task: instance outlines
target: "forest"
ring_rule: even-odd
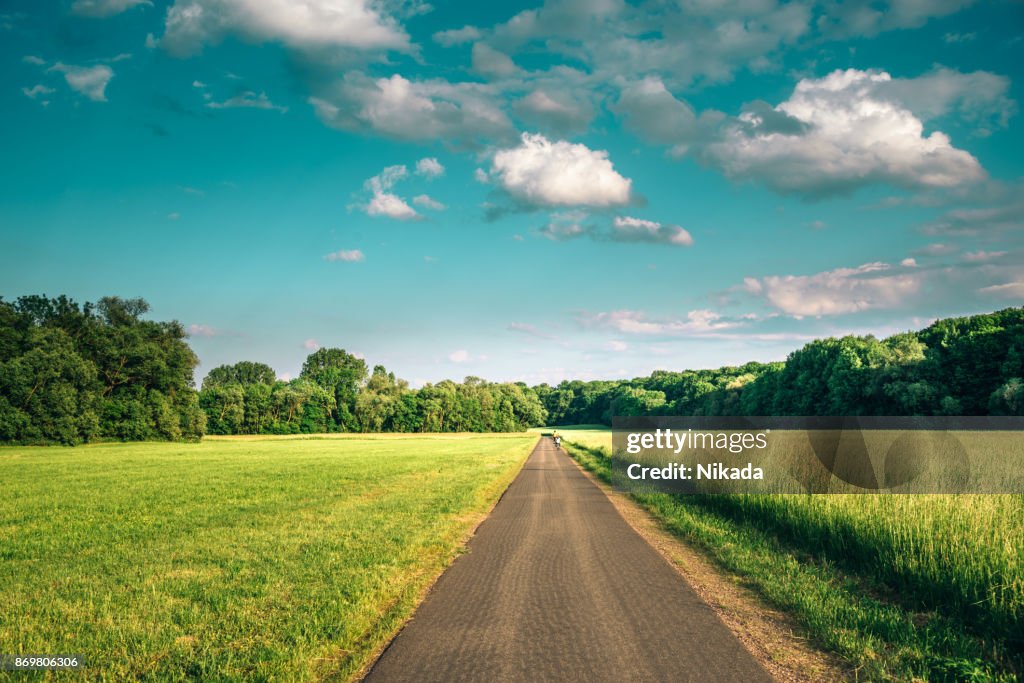
[[[816,340],[792,352],[785,361],[704,370],[654,371],[651,376],[621,381],[565,381],[556,386],[489,382],[473,376],[458,382],[447,380],[415,389],[378,364],[370,370],[364,360],[339,348],[322,348],[309,355],[298,378],[284,382],[268,364],[248,361],[212,368],[197,391],[193,374],[199,363],[181,323],[148,320],[149,306],[144,300],[109,297],[80,305],[67,297],[23,296],[14,301],[0,300],[0,442],[26,444],[74,444],[99,440],[195,440],[206,434],[279,434],[341,432],[504,432],[551,424],[609,424],[613,415],[1024,415],[1024,308],[1011,308],[988,314],[939,320],[923,330],[888,337],[854,336]]]

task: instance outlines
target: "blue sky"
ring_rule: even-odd
[[[1024,6],[1019,2],[798,2],[748,1],[477,3],[341,0],[72,0],[65,2],[5,2],[0,9],[0,150],[0,294],[65,293],[84,301],[110,294],[145,297],[157,318],[181,320],[202,363],[197,378],[217,364],[242,360],[268,361],[282,377],[295,376],[310,348],[339,345],[416,383],[470,375],[533,382],[645,375],[656,368],[679,369],[778,359],[815,336],[852,333],[884,335],[925,325],[937,317],[990,311],[1024,301],[1024,131],[1019,110],[1024,79]]]

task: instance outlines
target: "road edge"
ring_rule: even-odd
[[[806,639],[797,635],[800,629],[795,619],[783,612],[770,606],[752,590],[742,584],[742,578],[720,568],[709,558],[674,535],[636,501],[597,478],[568,453],[563,451],[585,477],[601,490],[622,518],[663,558],[718,616],[751,655],[778,681],[785,683],[839,682],[853,680],[836,656],[812,647]]]
[[[537,439],[504,487],[491,505],[479,515],[472,526],[463,536],[456,547],[456,554],[450,562],[439,570],[424,587],[416,597],[415,604],[408,617],[396,626],[392,634],[377,648],[373,650],[363,666],[358,670],[352,673],[346,680],[352,683],[357,683],[363,680],[412,619],[426,598],[442,576],[460,556],[464,554],[469,542],[477,533],[481,525],[488,519],[499,502],[503,499],[511,485],[519,476],[526,463],[540,444],[544,436],[537,434]]]

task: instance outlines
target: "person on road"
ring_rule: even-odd
[[[554,443],[556,447],[556,449],[560,449],[561,440],[561,436],[556,433],[553,436]]]

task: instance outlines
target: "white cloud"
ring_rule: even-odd
[[[992,205],[967,208],[957,208],[948,211],[937,219],[921,226],[921,231],[929,235],[958,236],[974,236],[1021,230],[1024,229],[1024,202],[1020,198],[1024,185],[1017,183],[1006,188],[1005,195],[996,198]]]
[[[275,105],[263,91],[257,95],[254,91],[245,91],[234,96],[222,102],[208,102],[206,106],[214,109],[237,108],[251,108],[269,110],[275,110],[285,114],[289,109],[284,106]]]
[[[180,219],[180,213],[176,212],[172,212],[167,215],[167,219],[174,221]]]
[[[844,2],[840,0],[828,0],[822,3],[822,13],[817,22],[819,29],[829,37],[840,38],[859,36],[871,37],[885,31],[920,27],[933,18],[951,15],[972,4],[976,0],[888,0],[884,2]]]
[[[375,49],[407,50],[409,46],[408,36],[394,20],[380,13],[378,4],[367,0],[305,0],[301,2],[286,0],[177,0],[167,13],[162,46],[173,54],[187,56],[199,52],[205,44],[217,44],[228,35],[237,35],[251,42],[277,42],[301,51],[321,50],[326,48]]]
[[[144,44],[145,48],[150,50],[154,49],[158,47],[159,43],[158,39],[151,33],[147,33]]]
[[[987,251],[979,250],[977,251],[964,253],[963,257],[965,261],[973,263],[979,263],[994,260],[1006,255],[1007,251]]]
[[[27,55],[22,58],[22,61],[25,63],[37,66],[41,66],[46,64],[45,60],[33,55]]]
[[[418,206],[437,211],[445,210],[446,206],[440,202],[435,200],[428,195],[422,194],[414,197],[412,201]]]
[[[37,84],[31,88],[22,88],[23,94],[31,99],[37,99],[40,95],[44,96],[54,93],[55,90],[46,86],[41,84]]]
[[[491,85],[471,82],[452,83],[439,79],[412,81],[396,73],[388,78],[372,79],[360,72],[348,72],[342,79],[318,88],[317,95],[308,100],[323,123],[332,127],[352,131],[368,130],[385,136],[406,140],[443,140],[452,146],[479,147],[483,140],[510,138],[514,128],[500,105],[500,95]]]
[[[613,241],[632,242],[644,242],[688,247],[693,245],[693,239],[687,231],[679,226],[663,224],[657,222],[631,217],[616,216],[613,220],[612,227],[612,237]]]
[[[913,257],[908,257],[901,260],[900,265],[906,267],[917,267],[918,265],[916,259],[912,258]]]
[[[451,362],[458,363],[462,363],[468,361],[470,358],[468,351],[464,349],[460,349],[450,353],[448,357]]]
[[[396,195],[386,192],[382,192],[374,195],[366,207],[366,213],[371,216],[383,216],[393,218],[399,220],[413,220],[421,217],[420,215],[402,199]]]
[[[432,37],[435,42],[445,47],[450,47],[476,41],[482,37],[481,31],[475,27],[467,25],[460,29],[452,29],[434,33]]]
[[[574,98],[570,89],[557,91],[552,88],[546,89],[540,88],[531,91],[528,95],[516,101],[513,106],[517,116],[530,124],[553,132],[560,135],[568,135],[585,131],[595,114],[590,102]]]
[[[944,243],[933,243],[912,252],[917,255],[930,256],[941,256],[950,254],[959,250],[956,246]]]
[[[967,121],[977,123],[981,127],[976,132],[989,130],[986,126],[1005,128],[1016,111],[1016,104],[1008,95],[1010,87],[1010,78],[985,71],[978,71],[966,73],[936,65],[930,72],[911,79],[897,78],[879,82],[873,87],[875,95],[901,104],[925,121],[955,112]]]
[[[1024,299],[1024,281],[1016,281],[1003,284],[985,287],[980,289],[979,292],[986,295],[991,295],[1003,298],[1020,299]]]
[[[907,187],[946,188],[982,179],[986,174],[971,153],[954,148],[946,135],[938,130],[925,137],[922,121],[885,91],[892,79],[887,72],[850,70],[834,72],[821,79],[801,79],[790,98],[770,111],[782,115],[803,130],[782,130],[764,115],[769,112],[748,111],[723,132],[723,138],[704,147],[702,158],[722,169],[729,177],[757,179],[778,192],[820,196],[845,193],[872,183],[886,182]]]
[[[507,325],[506,329],[510,331],[521,333],[543,339],[550,339],[554,336],[543,332],[535,326],[527,323],[514,322]]]
[[[605,349],[610,351],[617,352],[623,352],[629,349],[629,345],[621,340],[611,340],[605,344]]]
[[[471,56],[472,68],[476,73],[489,78],[507,78],[519,75],[523,72],[509,56],[481,42],[476,42],[473,47]]]
[[[396,183],[408,176],[408,168],[403,165],[388,166],[379,174],[368,179],[364,184],[364,188],[372,193],[369,203],[363,207],[367,214],[371,216],[383,216],[401,220],[414,220],[422,217],[400,197],[390,191]]]
[[[106,102],[105,89],[109,82],[115,75],[112,69],[105,65],[99,65],[88,67],[69,65],[58,62],[48,70],[62,73],[67,84],[74,90],[97,102]]]
[[[520,146],[498,151],[493,157],[491,175],[512,198],[529,205],[543,207],[583,206],[601,208],[625,205],[631,200],[631,181],[616,172],[606,152],[592,150],[584,145],[561,141],[551,142],[542,135],[523,133]]]
[[[689,104],[674,97],[667,89],[660,77],[652,75],[638,81],[622,84],[619,98],[613,109],[624,118],[625,125],[644,139],[653,143],[671,145],[684,145],[694,140],[698,133],[698,118]]]
[[[947,44],[952,44],[973,42],[977,38],[977,34],[973,32],[964,33],[948,32],[942,37]]]
[[[416,174],[431,179],[438,177],[444,174],[445,168],[436,158],[429,157],[421,159],[417,162],[415,170]]]
[[[920,289],[921,280],[919,275],[911,273],[890,273],[891,265],[874,261],[855,268],[841,268],[805,276],[791,275],[744,279],[746,292],[763,298],[781,312],[794,317],[836,315],[880,308],[893,308],[903,303]]]
[[[141,5],[153,6],[151,0],[76,0],[72,4],[71,9],[72,13],[80,16],[97,17],[106,17],[121,13],[133,7]]]
[[[218,335],[218,330],[209,325],[201,324],[191,324],[187,329],[188,335],[194,337],[213,337]]]
[[[715,336],[745,325],[745,321],[726,319],[717,312],[703,309],[689,311],[685,318],[651,319],[645,312],[630,310],[621,310],[585,315],[580,318],[580,322],[587,326],[609,328],[622,333],[641,335],[706,335]]]
[[[320,345],[316,339],[310,338],[303,342],[303,348],[311,351],[315,351],[319,349]]]
[[[474,172],[474,180],[479,183],[483,184],[487,184],[490,180],[488,175],[486,171],[481,168],[476,168]]]
[[[330,253],[324,256],[324,259],[330,262],[360,262],[365,260],[365,256],[361,250],[354,249],[352,250],[338,250],[340,251]]]
[[[542,236],[553,241],[563,241],[583,236],[587,234],[590,229],[582,224],[588,217],[587,212],[576,210],[575,211],[559,212],[551,214],[549,222],[537,232]]]
[[[192,84],[192,87],[200,89],[204,89],[207,88],[207,84],[204,83],[198,80],[194,80]]]

